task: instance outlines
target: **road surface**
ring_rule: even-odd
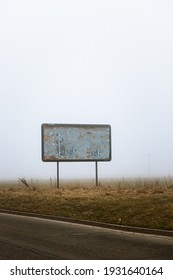
[[[0,260],[25,260],[29,259],[36,260],[93,260],[103,260],[101,259],[110,260],[128,260],[132,259],[137,260],[143,259],[144,260],[173,260],[173,237],[166,237],[135,233],[131,233],[109,229],[99,228],[99,227],[83,225],[66,222],[51,220],[40,218],[22,216],[0,213]]]

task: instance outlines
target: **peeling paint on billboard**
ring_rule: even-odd
[[[62,124],[42,124],[42,160],[45,161],[111,161],[111,129],[110,125],[84,125]]]

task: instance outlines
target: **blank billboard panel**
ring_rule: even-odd
[[[97,125],[63,124],[42,124],[42,160],[45,161],[111,161],[111,129],[110,125]]]

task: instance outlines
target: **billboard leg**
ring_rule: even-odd
[[[59,188],[59,162],[57,162],[57,188]]]
[[[96,175],[96,186],[98,186],[98,162],[96,160],[95,165],[95,170],[96,172],[95,171]]]

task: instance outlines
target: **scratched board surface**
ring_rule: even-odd
[[[111,139],[110,132],[111,134],[111,129],[109,125],[74,125],[42,124],[42,160],[45,161],[107,161],[111,160]]]

